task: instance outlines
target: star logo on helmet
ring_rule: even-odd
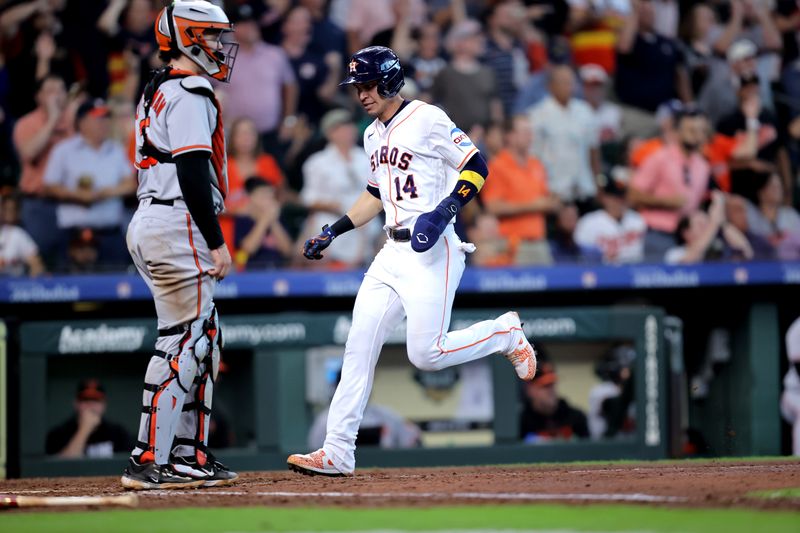
[[[349,71],[351,74],[355,74],[357,69],[357,62],[354,60],[352,60],[349,64]]]

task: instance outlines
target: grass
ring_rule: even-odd
[[[679,533],[749,533],[756,530],[774,533],[796,533],[800,527],[798,513],[770,511],[703,509],[683,509],[625,505],[588,505],[580,506],[558,505],[493,506],[372,509],[308,508],[189,508],[160,510],[52,513],[26,513],[8,512],[0,515],[0,530],[6,532],[81,532],[149,533],[189,531],[205,533],[271,531],[351,531],[378,530],[411,531],[460,530],[565,530],[578,531]]]
[[[770,490],[756,491],[748,493],[747,496],[751,497],[769,499],[800,499],[800,487],[796,488],[787,488]]]

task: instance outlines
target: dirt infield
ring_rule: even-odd
[[[234,486],[180,491],[155,491],[140,493],[140,508],[234,506],[338,506],[355,508],[493,503],[519,503],[553,502],[582,504],[623,502],[647,505],[692,507],[737,507],[800,510],[800,500],[751,498],[745,494],[754,491],[800,487],[800,462],[703,462],[634,464],[432,468],[359,470],[354,478],[312,478],[285,471],[244,473]],[[40,478],[0,481],[0,492],[27,495],[75,496],[116,494],[122,492],[118,478],[92,477],[88,478]]]

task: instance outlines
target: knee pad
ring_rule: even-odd
[[[209,318],[203,320],[199,319],[193,322],[192,325],[200,328],[196,331],[196,339],[193,344],[195,355],[198,361],[204,361],[210,357],[211,372],[212,378],[216,380],[218,373],[221,354],[221,350],[223,346],[223,339],[216,306],[213,306]]]

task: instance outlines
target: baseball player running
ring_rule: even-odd
[[[421,370],[435,371],[501,352],[511,361],[520,379],[531,380],[536,372],[535,351],[524,335],[517,312],[509,312],[493,320],[484,321],[462,330],[448,332],[454,296],[465,267],[465,252],[475,251],[474,245],[460,242],[451,223],[461,208],[478,194],[488,173],[485,161],[466,134],[457,127],[441,109],[420,101],[406,101],[398,94],[405,81],[398,57],[388,48],[374,46],[357,51],[349,61],[349,75],[341,84],[354,86],[363,107],[376,120],[364,131],[364,144],[373,172],[365,190],[345,216],[304,244],[304,256],[316,260],[337,236],[363,225],[383,211],[388,239],[368,270],[356,298],[350,332],[346,343],[341,379],[331,403],[324,446],[313,453],[291,455],[287,461],[290,469],[309,475],[346,476],[354,474],[356,436],[372,386],[375,366],[387,335],[407,316],[407,348],[409,360]]]
[[[784,418],[792,427],[792,452],[794,456],[800,456],[800,318],[797,318],[789,327],[785,337],[787,356],[789,360],[789,367],[783,381],[784,388],[781,398],[780,406]]]
[[[213,296],[217,280],[223,279],[231,267],[231,258],[224,243],[217,216],[222,210],[227,187],[225,146],[222,117],[210,83],[198,74],[204,73],[224,82],[230,77],[238,45],[222,39],[233,28],[221,8],[204,1],[176,2],[160,11],[155,28],[161,58],[169,64],[154,73],[138,105],[136,117],[136,159],[139,206],[128,228],[127,245],[138,271],[153,293],[158,319],[159,336],[146,372],[138,440],[121,480],[126,489],[166,489],[229,484],[239,477],[214,458],[206,448],[214,385],[218,368],[222,338]]]

